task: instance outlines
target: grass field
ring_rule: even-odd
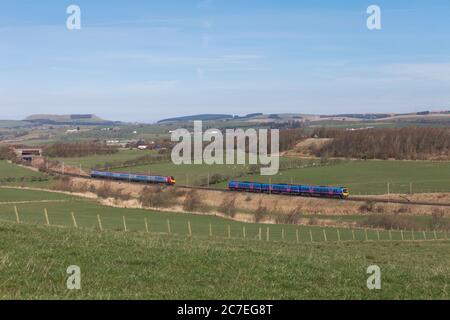
[[[151,154],[156,154],[156,151],[150,150],[140,150],[120,149],[117,153],[108,155],[93,155],[85,157],[59,158],[51,158],[51,160],[57,160],[63,162],[67,165],[78,167],[81,165],[83,169],[88,170],[98,165],[102,166],[106,163],[114,163],[127,161],[135,159],[139,157]]]
[[[2,160],[0,163],[0,185],[24,185],[22,184],[37,186],[46,186],[50,183],[50,179],[47,176],[40,172],[38,172],[25,168],[12,164]]]
[[[392,243],[361,242],[349,243],[296,244],[216,239],[202,239],[171,236],[113,232],[102,232],[0,223],[0,299],[253,299],[448,299],[450,291],[450,242]],[[366,268],[371,265],[377,265],[381,268],[382,290],[368,290]],[[69,265],[78,265],[81,270],[81,290],[67,290],[66,285],[67,276],[66,270]]]
[[[57,193],[35,190],[23,190],[12,188],[0,188],[0,203],[5,202],[33,201],[52,200],[65,200],[80,199],[65,194]]]
[[[105,207],[91,200],[68,195],[39,191],[0,188],[0,299],[184,299],[394,299],[448,299],[450,292],[448,285],[450,278],[450,242],[446,239],[450,236],[439,232],[393,232],[369,230],[285,225],[267,225],[235,222],[219,217]],[[66,290],[66,268],[71,265],[80,265],[82,276],[82,289],[78,291]],[[366,288],[367,267],[374,264],[379,265],[382,271],[382,290],[371,291]],[[71,211],[76,218],[78,228],[74,227]],[[16,223],[15,206],[19,215],[20,224]],[[46,226],[45,208],[51,225]],[[435,240],[439,241],[400,241],[405,240]],[[97,215],[101,217],[102,231],[99,224]],[[145,219],[148,223],[148,234],[145,226]]]
[[[352,161],[330,166],[316,167],[288,170],[280,172],[277,176],[270,177],[263,177],[259,175],[254,175],[241,177],[239,180],[268,182],[270,178],[273,183],[291,183],[321,185],[329,185],[344,186],[349,187],[352,194],[384,194],[388,193],[388,182],[390,193],[409,193],[412,184],[413,192],[450,192],[450,162],[404,161]],[[225,183],[221,185],[225,188]]]

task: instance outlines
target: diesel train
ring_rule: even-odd
[[[230,181],[227,188],[231,191],[249,192],[273,194],[280,194],[300,196],[309,196],[335,198],[345,199],[349,197],[350,193],[348,188],[344,187],[317,186],[286,184],[272,184],[252,182]],[[121,172],[114,172],[93,170],[90,175],[93,178],[145,183],[154,184],[175,185],[177,180],[172,176],[151,175],[143,174],[137,174]]]
[[[93,170],[90,175],[92,178],[103,179],[117,180],[133,182],[139,182],[143,183],[156,184],[175,185],[176,182],[173,176],[148,175],[144,174],[138,174],[119,172],[113,172],[101,171]]]
[[[232,191],[250,192],[261,193],[280,194],[300,196],[305,196],[324,197],[345,199],[349,197],[350,193],[348,188],[344,187],[316,186],[284,184],[271,184],[251,182],[230,181],[228,184],[228,189]]]

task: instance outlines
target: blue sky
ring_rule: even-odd
[[[243,114],[255,112],[274,113],[292,113],[408,112],[429,109],[450,109],[450,2],[446,0],[347,1],[185,0],[146,1],[142,0],[119,1],[83,0],[61,1],[2,0],[0,4],[0,119],[20,119],[31,113],[94,113],[109,119],[150,122],[166,117],[200,113],[222,113]],[[382,12],[382,30],[372,32],[366,28],[367,7],[373,4],[380,5]],[[80,5],[82,29],[77,31],[66,30],[66,8],[72,4]]]

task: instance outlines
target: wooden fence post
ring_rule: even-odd
[[[213,224],[209,223],[209,237],[213,237],[212,225]]]
[[[377,238],[379,242],[380,240],[380,232],[377,228]]]
[[[282,230],[282,241],[285,241],[285,231],[283,227]]]
[[[266,241],[269,241],[270,239],[270,231],[269,227],[267,227],[266,234]]]
[[[326,243],[327,240],[326,229],[323,229],[324,240]]]
[[[243,238],[246,239],[246,229],[244,225],[243,228]]]
[[[339,243],[341,240],[340,233],[339,229],[335,229],[337,230],[337,237]]]
[[[78,228],[78,226],[77,222],[75,218],[74,212],[71,212],[71,215],[74,227],[77,228]]]
[[[128,231],[127,227],[126,220],[125,216],[123,216],[123,223],[124,231],[127,232]]]
[[[189,237],[192,237],[192,230],[190,221],[188,221],[188,231]]]
[[[144,221],[146,233],[149,233],[148,221],[147,218],[144,218]]]
[[[423,232],[423,236],[424,240],[427,240],[426,234],[424,230]]]
[[[103,230],[101,219],[99,214],[97,214],[97,215],[98,224],[100,231],[104,231]]]
[[[49,222],[48,212],[46,208],[44,210],[44,214],[46,222],[46,225],[49,226],[50,226],[50,220]]]
[[[297,228],[296,230],[296,240],[298,244],[299,242],[299,232]]]
[[[354,229],[352,229],[352,238],[354,242],[356,240],[355,233]]]
[[[20,220],[18,209],[17,206],[14,206],[15,214],[16,218],[16,222],[18,223],[22,222]]]
[[[258,232],[259,241],[263,240],[262,239],[262,229],[263,228],[259,227],[259,234]]]
[[[401,239],[403,242],[404,238],[404,235],[403,230],[399,231],[401,232]]]
[[[167,219],[167,228],[168,234],[171,234],[171,228],[170,221],[171,220]]]

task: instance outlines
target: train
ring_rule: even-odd
[[[319,186],[300,185],[288,184],[273,184],[242,181],[230,181],[227,188],[231,191],[250,192],[258,193],[279,194],[301,196],[309,196],[335,198],[345,199],[349,197],[350,193],[349,189],[345,187]],[[91,178],[117,180],[121,181],[136,182],[152,184],[162,184],[172,186],[176,184],[176,179],[172,176],[152,175],[136,173],[116,172],[94,170],[90,173]]]
[[[176,185],[176,179],[172,176],[151,175],[143,174],[139,174],[119,172],[114,172],[93,170],[90,175],[92,178],[103,179],[117,180],[121,181],[138,182],[152,184]]]
[[[350,192],[348,188],[344,187],[317,186],[286,184],[272,184],[252,182],[230,181],[227,188],[231,191],[252,192],[259,193],[280,194],[300,196],[307,196],[335,198],[345,199],[350,196]]]

